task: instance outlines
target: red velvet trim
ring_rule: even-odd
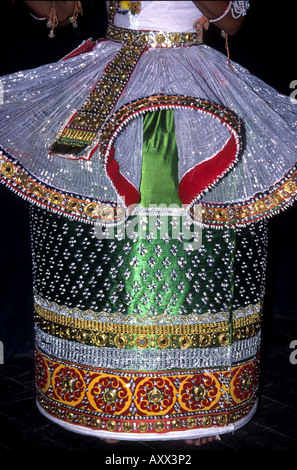
[[[89,39],[85,41],[79,46],[61,59],[62,60],[66,60],[74,57],[79,55],[83,53],[86,53],[92,51],[99,41],[94,41],[91,39]]]
[[[200,194],[222,176],[236,160],[237,150],[236,140],[232,134],[225,147],[213,157],[208,160],[197,165],[186,173],[179,184],[179,196],[182,204],[190,204]]]
[[[124,202],[127,207],[134,204],[139,204],[140,200],[140,195],[138,190],[120,173],[119,166],[114,157],[114,148],[112,147],[109,154],[106,166],[107,173],[114,186],[121,197],[124,198]]]

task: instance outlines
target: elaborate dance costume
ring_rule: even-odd
[[[225,56],[203,44],[203,35],[192,26],[203,15],[191,1],[146,2],[109,2],[109,25],[106,39],[87,43],[60,62],[2,77],[4,101],[0,108],[0,177],[5,184],[31,203],[31,226],[34,287],[37,404],[41,412],[50,419],[75,432],[126,440],[174,439],[195,438],[229,432],[241,427],[251,419],[257,406],[262,305],[264,296],[267,242],[267,219],[292,204],[297,192],[296,141],[296,112],[288,97],[281,95],[236,63],[229,64]],[[234,14],[245,14],[243,2],[233,2]]]

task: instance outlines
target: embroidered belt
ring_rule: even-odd
[[[165,47],[178,47],[194,45],[198,45],[203,42],[202,31],[198,33],[192,32],[176,32],[154,31],[133,30],[116,27],[112,25],[109,25],[106,33],[107,38],[115,42],[123,44],[156,48]]]

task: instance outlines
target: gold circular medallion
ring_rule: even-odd
[[[212,421],[211,417],[206,416],[202,418],[201,422],[203,427],[209,427],[211,425]]]
[[[122,425],[123,431],[127,432],[131,432],[133,428],[133,427],[132,423],[128,422],[124,422]]]
[[[33,192],[35,196],[40,197],[44,197],[46,193],[44,189],[41,186],[35,185],[32,190],[32,192]]]
[[[157,342],[158,346],[162,349],[163,349],[167,348],[170,344],[170,339],[168,335],[162,335],[158,338]]]
[[[107,425],[108,430],[111,431],[115,431],[117,429],[117,425],[116,421],[112,420],[110,421],[108,421],[106,427]]]
[[[147,432],[149,428],[149,427],[148,423],[144,422],[142,422],[138,424],[138,430],[141,432]]]
[[[86,425],[87,423],[87,417],[86,417],[82,415],[81,414],[78,418],[78,423],[82,425]]]
[[[222,415],[218,415],[217,418],[217,423],[220,425],[226,425],[228,420],[227,415],[225,414],[220,414]]]
[[[225,346],[227,346],[229,343],[229,335],[226,331],[225,333],[221,333],[219,336],[218,340],[220,345]]]
[[[57,407],[56,407],[54,411],[56,416],[59,417],[63,416],[62,415],[62,411],[61,408]]]
[[[187,336],[181,336],[178,341],[178,343],[181,349],[186,349],[190,347],[191,343],[191,338]]]
[[[96,339],[95,341],[97,346],[101,346],[101,347],[106,345],[108,341],[108,335],[103,333],[99,333],[101,334],[96,334]]]
[[[149,344],[149,340],[148,336],[144,335],[138,335],[135,341],[136,346],[141,349],[143,349],[147,348]]]
[[[241,385],[243,389],[248,390],[251,383],[251,377],[247,374],[243,376],[241,380]]]
[[[101,211],[101,214],[100,214],[102,218],[110,220],[114,218],[114,209],[112,207],[106,206],[108,207],[104,207]]]
[[[67,209],[71,211],[78,211],[80,209],[81,205],[82,204],[78,201],[70,199],[70,201],[69,199],[66,205]]]
[[[147,395],[149,402],[154,403],[156,404],[161,402],[163,397],[163,395],[161,391],[159,389],[155,388],[154,389],[150,391]]]
[[[163,431],[165,428],[165,423],[163,421],[159,420],[154,423],[154,429],[159,432]]]
[[[92,216],[96,215],[98,210],[98,207],[96,203],[90,203],[85,206],[84,211],[87,215]]]
[[[199,338],[199,345],[205,347],[209,345],[211,341],[211,339],[210,335],[206,333],[202,333]]]
[[[61,384],[62,389],[66,392],[69,393],[73,392],[75,388],[75,385],[76,381],[70,377],[67,376],[62,379]]]
[[[4,176],[9,177],[13,176],[15,172],[15,168],[12,164],[8,163],[3,163],[1,166],[1,171]]]
[[[196,425],[196,419],[192,417],[188,417],[190,418],[187,418],[186,423],[187,428],[191,429],[195,427]]]
[[[236,412],[231,412],[233,413],[230,413],[229,417],[229,421],[231,422],[235,422],[237,418],[237,416]]]
[[[64,198],[63,197],[63,196],[57,193],[53,193],[51,194],[50,194],[49,198],[51,203],[56,204],[60,204],[62,203]]]
[[[74,414],[71,412],[67,411],[65,416],[66,416],[67,421],[68,421],[72,422],[74,419]]]
[[[206,388],[202,385],[201,384],[199,385],[194,387],[193,392],[194,399],[198,401],[205,397],[206,393],[207,393]]]
[[[114,340],[115,343],[117,347],[122,348],[124,348],[127,344],[127,338],[123,335],[117,335]]]
[[[118,399],[116,391],[111,389],[107,389],[103,394],[103,400],[108,404],[112,404],[116,403],[117,399]]]
[[[101,428],[102,424],[102,422],[100,418],[94,418],[92,421],[93,426],[97,428]]]
[[[174,430],[178,429],[179,427],[180,429],[181,422],[180,424],[180,420],[176,419],[175,419],[171,421],[171,428]]]
[[[88,337],[88,332],[82,330],[78,330],[76,334],[76,338],[78,342],[85,343],[87,341]]]

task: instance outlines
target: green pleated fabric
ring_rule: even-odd
[[[153,204],[178,205],[182,205],[178,195],[178,155],[175,132],[174,119],[174,110],[157,110],[159,111],[149,112],[144,116],[143,127],[143,150],[142,173],[140,188],[141,201],[140,207],[148,207]]]

